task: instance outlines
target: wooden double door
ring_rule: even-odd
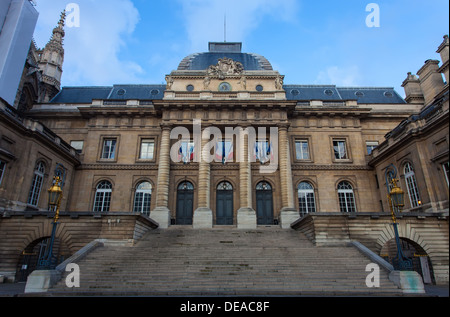
[[[274,221],[273,210],[273,193],[272,188],[270,184],[266,182],[260,182],[256,187],[256,203],[257,225],[273,225]]]
[[[234,220],[233,187],[230,183],[225,181],[220,183],[216,189],[216,225],[234,225]],[[188,182],[183,182],[178,186],[177,193],[176,222],[177,225],[192,225],[193,221],[193,212],[194,190],[192,183]],[[266,182],[260,182],[256,188],[256,203],[257,225],[272,225],[274,221],[273,210],[273,193],[271,185]]]
[[[191,182],[183,182],[178,186],[177,193],[176,216],[176,225],[193,225],[193,210],[194,192],[194,188]]]
[[[233,222],[234,217],[233,196],[233,189],[232,185],[228,182],[222,182],[217,186],[216,193],[216,225],[233,225],[234,221]]]

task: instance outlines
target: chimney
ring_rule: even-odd
[[[417,72],[419,78],[421,89],[424,95],[425,101],[425,106],[429,105],[434,99],[442,90],[444,86],[443,78],[439,70],[439,60],[430,60],[426,61],[424,66]]]
[[[441,56],[442,65],[439,71],[445,75],[445,79],[448,84],[449,82],[449,40],[448,35],[444,35],[444,40],[439,47],[437,51]]]
[[[407,77],[403,82],[402,87],[404,88],[406,97],[405,99],[407,103],[416,104],[424,104],[425,101],[424,96],[421,89],[420,82],[416,75],[412,75],[411,72],[408,72]]]

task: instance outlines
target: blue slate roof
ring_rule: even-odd
[[[241,53],[219,52],[206,52],[204,53],[199,53],[190,55],[183,59],[179,65],[178,70],[206,70],[212,65],[217,65],[219,59],[223,59],[225,57],[231,58],[233,60],[242,63],[244,70],[273,70],[271,65],[266,58],[260,55],[248,53]]]
[[[164,96],[164,92],[167,87],[164,85],[113,85],[115,86],[103,87],[63,87],[61,91],[49,102],[52,103],[71,103],[78,104],[91,103],[93,99],[108,100],[162,100]]]
[[[49,102],[52,103],[91,103],[93,99],[107,99],[111,91],[112,87],[63,87],[61,91]]]
[[[203,71],[208,69],[212,65],[217,65],[219,60],[225,57],[230,58],[235,61],[242,63],[244,70],[254,71],[257,70],[273,70],[272,66],[266,58],[260,55],[251,53],[242,53],[242,42],[209,42],[209,51],[207,52],[192,54],[184,58],[180,63],[177,70],[186,70]]]
[[[125,100],[129,99],[140,100],[162,100],[164,96],[164,92],[166,88],[166,85],[115,85],[112,89],[108,99],[115,100]]]
[[[407,103],[392,87],[337,87],[333,85],[284,85],[287,100],[306,101],[316,100],[329,101],[333,101],[356,100],[360,104],[386,104]]]
[[[320,100],[325,101],[334,101],[355,100],[360,104],[403,104],[407,102],[392,88],[380,87],[338,87],[331,85],[284,85],[287,100],[302,101]],[[108,87],[65,87],[52,99],[50,103],[65,103],[82,104],[91,103],[93,99],[108,100],[163,100],[166,85],[115,85]]]

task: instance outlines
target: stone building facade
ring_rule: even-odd
[[[59,87],[64,53],[62,46],[64,14],[49,44],[41,51],[31,48],[31,56],[41,56],[38,63],[41,71],[34,92],[20,97],[22,106],[2,104],[0,156],[1,161],[0,206],[3,216],[0,220],[0,272],[12,277],[23,260],[19,255],[49,236],[48,214],[45,190],[50,187],[53,175],[59,171],[65,175],[62,209],[65,223],[58,235],[67,255],[73,254],[85,242],[74,242],[81,237],[74,229],[97,221],[85,217],[92,216],[99,221],[95,226],[86,225],[82,232],[92,238],[137,239],[145,231],[157,226],[164,228],[174,225],[192,226],[199,229],[217,226],[234,226],[245,229],[276,225],[305,231],[315,240],[327,243],[326,235],[316,239],[322,225],[315,227],[313,218],[368,215],[389,215],[383,176],[388,163],[403,165],[411,161],[421,204],[406,207],[405,211],[418,212],[433,219],[431,229],[446,232],[447,242],[441,237],[434,237],[428,242],[441,247],[434,249],[439,273],[434,282],[448,282],[448,122],[448,85],[436,76],[444,72],[448,83],[448,36],[439,48],[443,64],[429,60],[416,76],[409,74],[405,81],[406,101],[391,87],[337,87],[333,85],[294,85],[284,83],[284,75],[273,69],[271,63],[261,55],[242,52],[242,43],[210,43],[208,52],[189,55],[166,78],[167,85],[116,85],[109,87]],[[9,237],[26,226],[16,220],[26,216],[43,232],[12,243]],[[401,175],[402,187],[410,192],[410,171]],[[330,239],[350,239],[350,236],[334,235],[332,226],[327,228]],[[357,230],[367,226],[356,222],[344,226]],[[383,246],[367,241],[379,254]]]

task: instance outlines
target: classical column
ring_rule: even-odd
[[[240,192],[240,208],[237,212],[237,227],[240,229],[256,229],[257,225],[257,219],[255,210],[252,207],[252,193],[251,170],[251,163],[249,155],[249,149],[248,145],[249,139],[248,135],[247,135],[241,131],[239,135],[239,168],[240,186],[239,190]]]
[[[210,155],[208,147],[206,146],[210,139],[210,128],[206,127],[202,133],[201,150],[201,155],[199,165],[198,188],[198,208],[194,211],[193,220],[193,228],[212,228],[213,224],[213,220],[212,211],[210,208],[210,163],[206,160]]]
[[[169,191],[170,158],[170,138],[171,126],[167,124],[163,124],[162,127],[161,143],[159,151],[158,177],[157,181],[156,198],[156,208],[150,213],[150,217],[154,220],[159,223],[159,228],[167,228],[170,224],[170,211],[168,207]]]
[[[298,212],[294,206],[294,197],[293,190],[292,173],[290,155],[290,147],[288,135],[288,124],[278,125],[279,131],[279,164],[281,187],[282,208],[280,212],[280,219],[281,227],[286,229],[290,229],[290,224],[295,221],[300,217]]]

